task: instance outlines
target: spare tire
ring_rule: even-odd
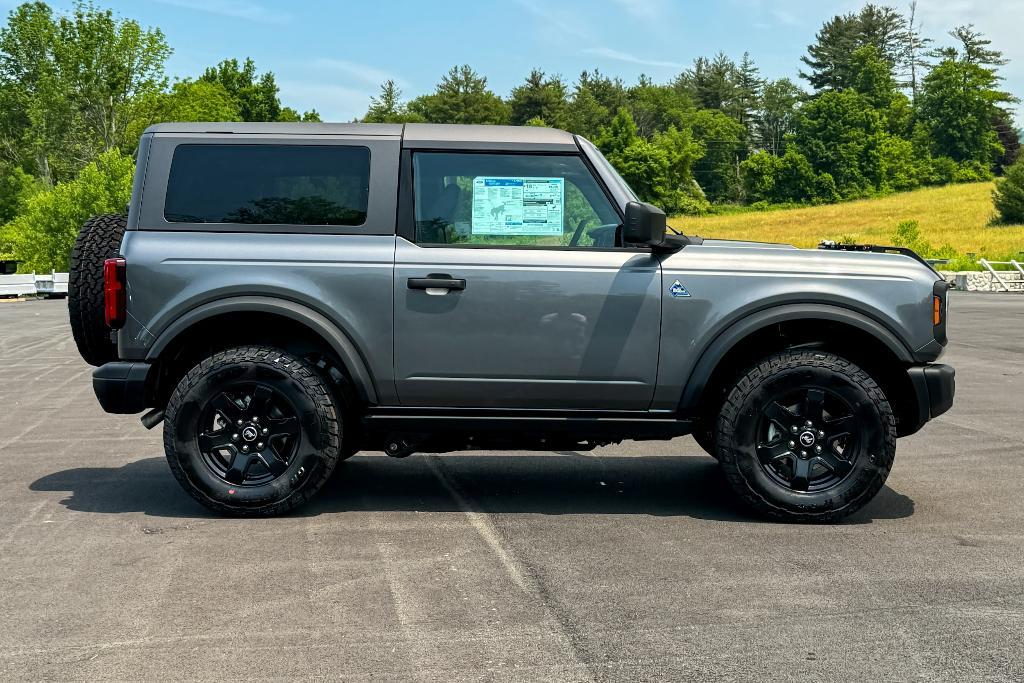
[[[80,354],[87,363],[97,366],[116,359],[116,348],[104,318],[103,264],[106,259],[118,256],[126,225],[126,216],[110,214],[93,217],[85,222],[80,230],[70,257],[68,292],[69,318],[73,336]]]

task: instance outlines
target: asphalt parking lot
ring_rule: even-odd
[[[665,443],[631,443],[586,454],[487,453],[389,459],[377,453],[347,461],[315,501],[293,517],[265,520],[214,519],[178,488],[163,459],[160,430],[147,432],[135,418],[104,415],[92,395],[89,370],[74,350],[62,300],[0,304],[0,679],[279,678],[569,680],[1024,680],[1024,296],[953,295],[948,362],[958,369],[957,405],[920,434],[901,441],[889,484],[872,504],[839,526],[791,526],[763,523],[736,509],[715,464],[688,438]]]

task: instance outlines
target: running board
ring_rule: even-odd
[[[571,435],[580,439],[606,437],[626,440],[662,440],[690,434],[694,425],[692,420],[677,418],[668,414],[647,414],[632,412],[515,410],[465,409],[459,410],[439,409],[384,408],[369,411],[361,420],[368,431],[391,433],[449,434],[456,433],[490,433],[554,434]]]

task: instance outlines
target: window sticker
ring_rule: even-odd
[[[561,236],[563,231],[564,178],[518,177],[488,177],[478,176],[473,179],[472,212],[472,235],[496,235]]]

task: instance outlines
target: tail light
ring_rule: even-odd
[[[109,258],[104,261],[103,275],[104,289],[104,316],[106,325],[112,329],[119,329],[124,325],[126,317],[126,261],[122,258]]]

